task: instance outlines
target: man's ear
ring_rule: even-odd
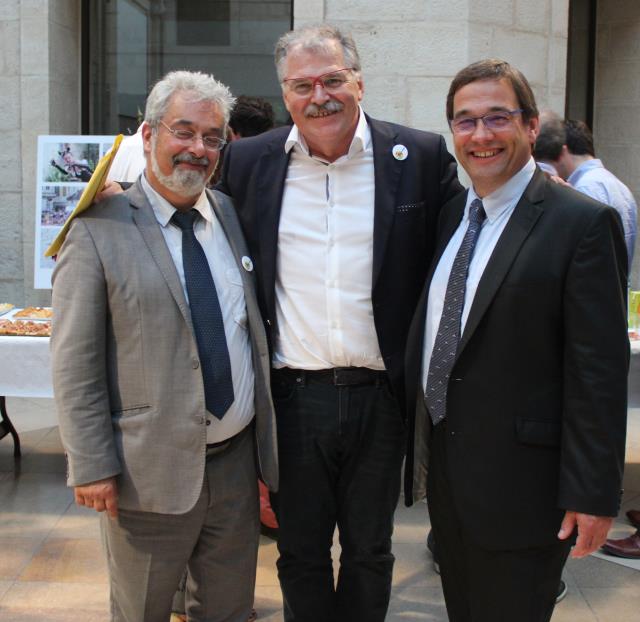
[[[358,96],[358,100],[361,102],[364,94],[364,83],[362,79],[363,78],[361,78],[357,80],[357,84],[359,91]]]
[[[534,146],[539,134],[540,128],[539,117],[531,117],[528,122],[527,132],[529,136],[529,141],[532,146]]]
[[[146,154],[151,152],[151,139],[153,130],[150,125],[146,122],[144,122],[141,130],[143,142],[143,149]]]

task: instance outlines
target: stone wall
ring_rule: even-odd
[[[596,73],[594,111],[594,134],[596,154],[612,172],[630,187],[638,203],[640,202],[640,4],[635,0],[600,0],[598,4]],[[640,289],[640,244],[637,240],[631,279],[631,289]]]
[[[403,0],[399,3],[382,0],[294,0],[294,21],[296,25],[326,21],[340,26],[353,34],[361,54],[366,91],[363,106],[370,115],[416,127],[441,132],[450,140],[445,114],[446,94],[452,77],[460,69],[473,61],[492,56],[502,57],[521,69],[531,81],[540,105],[564,111],[568,8],[568,0],[470,0]]]
[[[42,134],[66,134],[79,133],[80,125],[80,23],[80,0],[1,0],[0,5],[0,130],[2,134],[2,148],[0,152],[0,300],[20,305],[31,304],[48,304],[51,292],[33,289],[35,191],[37,151],[37,135]]]
[[[531,79],[541,106],[564,111],[568,0],[407,0],[348,0],[294,0],[294,24],[333,22],[353,33],[362,55],[366,93],[363,106],[373,116],[443,133],[451,141],[443,108],[451,77],[466,64],[487,56],[501,56],[514,63]],[[33,290],[33,262],[37,134],[78,134],[80,119],[80,0],[0,0],[0,126],[3,147],[0,154],[0,298],[19,305],[48,303],[50,292]],[[637,3],[619,0],[618,5],[626,4],[631,12]],[[637,148],[633,157],[640,160]]]

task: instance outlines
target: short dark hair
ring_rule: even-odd
[[[554,162],[558,160],[562,152],[562,148],[566,142],[566,134],[564,121],[556,114],[550,111],[543,111],[540,117],[540,127],[539,134],[535,143],[533,155],[536,160],[550,161]]]
[[[567,148],[570,153],[574,155],[590,155],[595,157],[595,152],[592,132],[584,121],[574,120],[568,120],[565,122],[566,142]]]
[[[533,92],[528,81],[522,73],[507,62],[499,59],[485,59],[469,65],[457,73],[452,82],[447,96],[446,107],[447,118],[450,122],[453,118],[453,102],[456,92],[466,85],[476,81],[506,79],[511,85],[516,95],[519,107],[523,110],[521,118],[525,121],[538,116],[538,110]]]
[[[234,133],[244,137],[256,136],[273,128],[275,120],[273,108],[269,102],[263,98],[257,97],[239,96],[231,113],[229,124]]]

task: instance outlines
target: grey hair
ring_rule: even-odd
[[[205,101],[215,103],[224,117],[225,129],[228,122],[235,100],[228,87],[218,81],[211,75],[198,72],[179,70],[168,73],[155,84],[148,96],[145,111],[145,120],[152,128],[156,128],[165,114],[173,96],[179,92],[186,92],[193,96],[193,101]]]
[[[351,35],[342,33],[337,27],[326,24],[302,27],[286,33],[276,42],[274,57],[279,82],[284,81],[285,61],[288,54],[294,47],[300,47],[305,50],[326,52],[330,49],[328,43],[335,40],[341,46],[346,66],[353,69],[359,79],[361,74],[361,64],[356,45]]]

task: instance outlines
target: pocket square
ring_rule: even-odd
[[[421,202],[400,205],[395,208],[397,213],[404,213],[424,207],[425,201],[419,201]]]

